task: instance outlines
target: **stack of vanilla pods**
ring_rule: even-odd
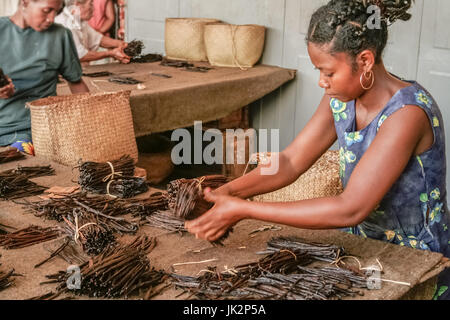
[[[158,54],[142,54],[142,52],[145,47],[144,43],[142,41],[138,40],[133,40],[128,44],[127,48],[124,49],[124,53],[131,57],[131,63],[148,63],[155,62],[163,60],[163,59],[162,55]]]
[[[101,253],[110,246],[114,245],[116,241],[112,231],[106,223],[102,222],[92,213],[88,212],[85,210],[74,210],[73,214],[69,214],[64,220],[66,224],[65,228],[68,235],[78,243],[80,243],[84,251],[89,255],[97,255]]]
[[[129,42],[127,46],[124,50],[124,53],[130,57],[133,58],[141,55],[142,51],[145,47],[143,42],[139,40],[134,40],[130,42]]]
[[[21,203],[26,206],[29,211],[33,212],[35,216],[41,217],[62,222],[75,212],[89,212],[94,214],[99,223],[105,226],[114,233],[123,234],[136,234],[139,225],[119,216],[129,214],[134,214],[138,215],[146,210],[145,206],[140,202],[133,200],[126,201],[121,199],[113,199],[98,195],[88,196],[85,192],[72,195],[68,195],[62,198],[52,198],[45,200],[34,202]]]
[[[340,255],[344,255],[344,249],[335,245],[324,244],[316,243],[309,243],[302,239],[294,236],[289,237],[280,237],[274,238],[267,242],[267,249],[257,254],[270,254],[278,252],[287,250],[304,253],[312,257],[317,260],[331,263],[337,261]]]
[[[18,167],[17,169],[13,169],[1,172],[0,175],[0,199],[9,200],[32,196],[43,193],[46,187],[40,186],[35,183],[30,181],[29,179],[43,176],[54,175],[54,170],[50,166],[36,167]]]
[[[175,287],[180,288],[200,299],[253,299],[320,300],[339,299],[350,296],[354,296],[362,293],[351,288],[367,288],[368,283],[366,277],[348,270],[332,267],[321,267],[311,268],[305,267],[315,261],[325,261],[332,256],[339,258],[339,254],[344,252],[340,248],[330,245],[323,245],[311,243],[301,243],[297,238],[292,244],[286,239],[280,239],[286,244],[283,248],[280,244],[275,251],[256,262],[245,264],[218,274],[215,268],[208,268],[206,273],[198,277],[188,277],[175,274],[171,275],[174,280]]]
[[[157,211],[145,217],[146,222],[149,226],[166,230],[174,232],[178,232],[182,233],[187,231],[184,226],[185,222],[184,220],[173,216],[170,211]]]
[[[227,183],[229,181],[227,177],[219,175],[214,175],[210,176],[206,176],[195,179],[180,179],[170,182],[167,188],[168,205],[173,214],[177,217],[187,220],[192,220],[202,215],[212,207],[212,204],[203,199],[203,190],[206,188],[216,189]]]
[[[151,63],[161,61],[163,60],[163,56],[159,54],[144,54],[146,55],[141,55],[137,57],[133,57],[131,60],[131,63]]]
[[[139,226],[135,223],[121,217],[115,217],[121,215],[132,214],[136,212],[144,211],[146,208],[136,201],[127,201],[119,199],[113,199],[100,196],[87,196],[84,192],[72,195],[68,195],[62,198],[55,198],[34,202],[28,202],[22,203],[36,216],[61,222],[74,212],[84,211],[89,212],[95,215],[98,222],[105,226],[114,233],[123,234],[135,234]]]
[[[19,151],[19,150],[15,148],[13,148],[0,152],[0,164],[3,163],[14,161],[21,160],[25,158],[25,155],[20,152]]]
[[[168,206],[171,213],[177,218],[183,220],[192,220],[198,218],[212,208],[213,204],[207,202],[204,198],[203,190],[206,188],[216,189],[227,183],[229,181],[227,177],[220,175],[212,175],[194,179],[180,179],[170,182],[167,188],[168,194],[167,192]],[[226,239],[233,230],[231,227],[221,238],[213,242],[213,244],[223,245],[222,241]]]
[[[0,235],[0,245],[6,249],[18,249],[30,246],[36,244],[52,240],[57,238],[62,234],[61,229],[57,227],[52,227],[44,228],[36,226],[30,226],[30,227],[10,233],[4,235]]]
[[[112,217],[130,214],[133,216],[144,216],[148,213],[148,208],[143,202],[135,200],[127,200],[114,198],[98,195],[89,195],[83,192],[81,192],[76,194],[68,195],[61,197],[33,202],[24,201],[23,205],[36,216],[51,220],[62,222],[63,218],[72,213],[74,209],[78,209],[82,207],[77,203],[82,203],[95,210],[104,214],[104,215]]]
[[[129,155],[127,155],[107,163],[87,162],[83,163],[79,168],[80,173],[79,178],[79,184],[83,190],[101,194],[108,194],[112,196],[123,198],[129,198],[145,192],[149,189],[145,179],[134,177],[135,166],[134,161]]]
[[[80,289],[71,291],[78,295],[85,295],[90,297],[105,298],[126,298],[134,294],[144,291],[146,292],[145,297],[149,298],[156,293],[155,288],[165,281],[167,275],[162,271],[158,271],[151,267],[150,262],[147,256],[157,244],[155,238],[143,237],[137,237],[130,245],[123,245],[109,249],[99,256],[93,257],[91,261],[80,266],[82,276]],[[65,270],[58,273],[46,277],[52,280],[44,283],[58,283],[57,294],[68,293],[67,283],[69,276]]]
[[[163,58],[161,64],[162,66],[166,66],[171,67],[183,69],[183,70],[193,72],[199,72],[203,73],[207,72],[212,69],[211,67],[201,66],[196,66],[193,64],[186,61],[182,61],[169,59],[167,58]]]

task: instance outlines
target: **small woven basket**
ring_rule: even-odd
[[[214,19],[192,18],[167,18],[165,25],[165,49],[167,58],[177,60],[186,60],[195,62],[208,61],[204,41],[204,27],[209,23],[215,23],[220,22],[220,20]]]
[[[130,155],[137,163],[138,157],[138,151],[135,137],[131,110],[129,100],[131,91],[124,91],[113,93],[89,94],[79,94],[46,98],[27,103],[31,113],[32,137],[36,155],[40,157],[70,166],[75,166],[80,160],[84,161],[105,162],[119,158],[124,155]]]
[[[208,59],[211,65],[223,67],[232,67],[249,68],[254,66],[260,59],[264,50],[265,36],[265,27],[258,25],[235,25],[223,24],[209,24],[205,26],[205,44]]]
[[[339,174],[339,151],[327,151],[317,162],[294,183],[286,187],[274,192],[254,197],[253,200],[263,202],[289,202],[326,197],[336,196],[342,193],[343,189]]]

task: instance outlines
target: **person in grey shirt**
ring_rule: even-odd
[[[68,83],[72,93],[82,93],[90,91],[82,79],[82,70],[71,31],[61,26],[53,23],[58,11],[61,9],[63,0],[21,0],[18,9],[12,17],[0,17],[0,66],[9,80],[9,84],[0,89],[0,146],[12,145],[23,151],[32,153],[32,148],[20,149],[23,145],[31,143],[31,130],[30,111],[25,107],[25,103],[43,98],[56,95],[58,76],[61,75]]]

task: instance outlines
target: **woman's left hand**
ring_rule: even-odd
[[[128,47],[128,43],[124,41],[121,41],[120,47],[123,49],[127,48]]]
[[[229,196],[216,194],[208,188],[206,188],[204,196],[205,200],[215,204],[212,208],[200,217],[192,221],[188,221],[185,223],[185,227],[190,233],[195,234],[196,238],[204,239],[211,242],[218,239],[231,227],[244,218],[243,213],[243,207],[247,202],[247,201],[237,198]]]

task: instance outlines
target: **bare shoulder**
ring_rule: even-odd
[[[379,131],[386,130],[397,130],[409,128],[419,130],[425,130],[429,127],[430,121],[425,111],[420,107],[416,105],[405,105],[390,116],[386,120],[381,127]]]
[[[414,105],[406,105],[394,113],[383,123],[377,135],[377,139],[387,140],[388,139],[392,140],[389,144],[394,148],[401,148],[407,146],[412,149],[412,153],[416,155],[420,154],[431,148],[434,140],[434,135],[430,120],[424,110],[418,106]]]

